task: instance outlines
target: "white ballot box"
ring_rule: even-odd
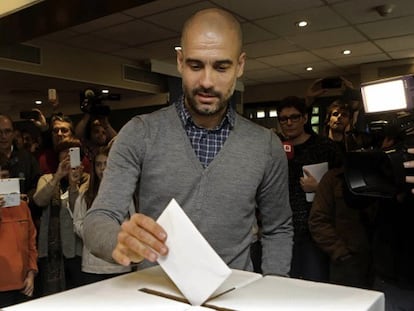
[[[136,272],[134,272],[110,279],[27,302],[6,308],[3,310],[12,311],[79,310],[166,310],[170,311],[199,310],[236,310],[245,311],[252,310],[256,311],[261,310],[305,310],[332,311],[344,310],[360,311],[358,310],[384,311],[384,294],[379,292],[354,288],[273,276],[263,276],[259,274],[237,270],[233,270],[230,276],[226,280],[201,307],[195,307],[190,305],[161,267],[157,266]]]

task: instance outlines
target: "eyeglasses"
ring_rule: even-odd
[[[334,111],[331,115],[335,117],[339,117],[340,116],[346,118],[347,118],[349,117],[349,113],[347,112]]]
[[[285,116],[280,116],[278,119],[281,124],[285,124],[289,121],[287,120],[291,120],[292,123],[296,123],[297,122],[301,119],[302,115],[303,114],[291,114],[293,115]]]
[[[13,129],[7,128],[5,129],[0,129],[0,134],[6,136],[8,136],[12,134],[13,133]]]
[[[52,130],[54,134],[58,134],[59,132],[59,131],[63,134],[67,134],[70,130],[69,128],[61,127],[56,127],[52,129]]]

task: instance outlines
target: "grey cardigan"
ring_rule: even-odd
[[[198,229],[218,254],[231,268],[249,270],[253,270],[249,252],[253,236],[252,229],[256,221],[255,212],[256,205],[262,216],[262,235],[261,239],[263,247],[262,266],[263,274],[287,275],[290,269],[293,230],[291,220],[291,210],[289,204],[287,159],[278,137],[269,130],[259,126],[236,114],[235,124],[223,147],[208,167],[204,169],[196,156],[177,113],[176,107],[172,105],[150,114],[134,117],[122,128],[110,152],[108,163],[98,194],[84,221],[84,243],[96,255],[109,260],[117,242],[117,233],[128,212],[128,207],[134,191],[139,190],[139,212],[156,219],[161,213],[171,199],[175,198]]]

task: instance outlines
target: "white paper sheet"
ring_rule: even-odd
[[[317,180],[318,184],[319,182],[323,176],[328,170],[328,162],[324,162],[315,164],[309,165],[302,166],[304,171],[305,169],[310,172],[310,174]],[[311,192],[313,193],[306,193],[306,201],[309,202],[313,202],[314,197],[315,193]],[[306,176],[304,172],[304,176]]]
[[[175,200],[172,199],[157,221],[166,231],[168,236],[166,244],[169,249],[169,253],[165,256],[160,257],[158,262],[171,279],[176,285],[191,304],[197,306],[205,302],[210,296],[227,278],[231,274],[231,270],[216,253],[200,233]]]
[[[5,203],[2,207],[7,207],[16,206],[20,205],[20,186],[19,179],[17,178],[11,178],[7,179],[0,179],[0,195],[3,196]]]

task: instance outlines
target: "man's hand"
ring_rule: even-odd
[[[157,260],[159,255],[165,256],[168,252],[168,249],[165,244],[167,237],[166,233],[162,227],[151,218],[142,214],[137,213],[132,216],[130,220],[124,222],[118,235],[118,242],[112,254],[113,259],[120,264],[126,266],[132,263],[140,262],[145,259],[154,262]]]
[[[35,272],[33,271],[29,271],[24,281],[24,287],[21,292],[25,295],[30,297],[33,295],[34,287],[34,282]]]
[[[405,168],[414,168],[414,160],[412,160],[403,163]],[[406,182],[409,183],[414,183],[414,176],[406,176]],[[414,148],[409,148],[407,153],[414,154]],[[411,192],[414,194],[414,188],[412,188]]]
[[[68,154],[59,164],[56,172],[55,175],[58,180],[60,180],[64,177],[68,175],[71,170],[70,163],[70,158]]]
[[[317,181],[314,177],[308,170],[304,169],[304,177],[301,177],[300,180],[300,184],[304,192],[315,192],[318,186],[318,182]]]
[[[39,128],[42,132],[47,130],[48,128],[48,124],[46,118],[40,109],[34,108],[33,107],[32,111],[35,111],[39,113],[38,119],[32,119],[29,121],[33,122],[34,125]]]

